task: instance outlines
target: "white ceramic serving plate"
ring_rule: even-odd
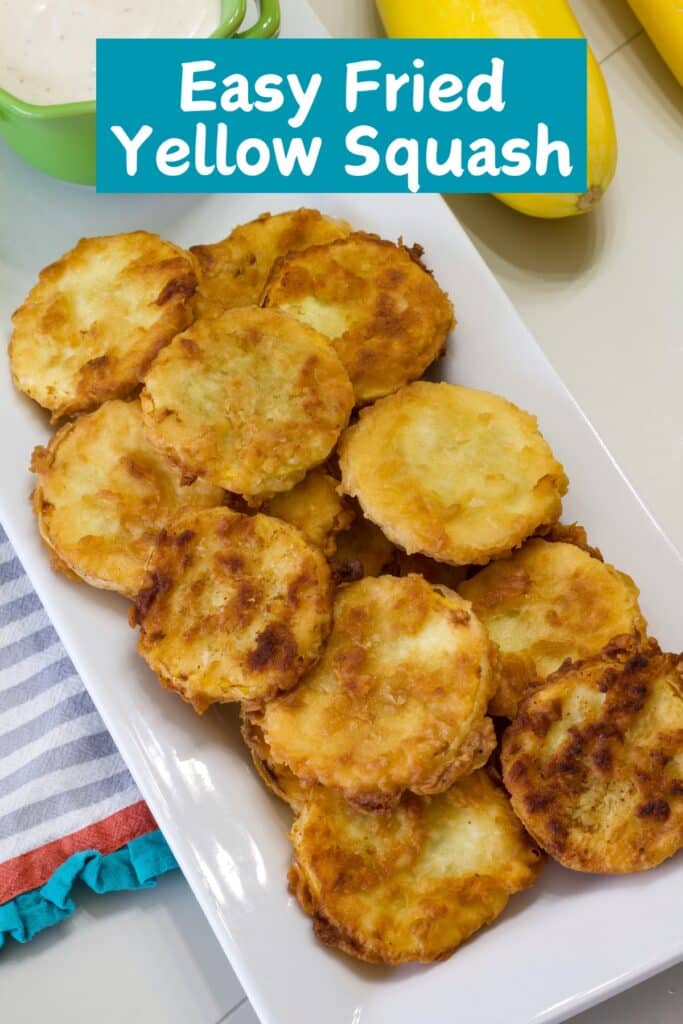
[[[452,1024],[547,1024],[561,1020],[683,958],[681,902],[683,863],[680,857],[650,873],[628,878],[584,877],[549,865],[535,889],[512,900],[506,913],[442,965],[394,970],[359,965],[316,944],[309,922],[286,892],[288,811],[261,786],[242,747],[233,708],[197,717],[181,700],[162,690],[135,652],[135,635],[127,625],[125,601],[52,574],[27,502],[32,483],[27,467],[32,447],[48,438],[48,421],[39,408],[13,390],[4,358],[0,363],[0,518],[104,719],[170,843],[193,890],[264,1024]],[[0,336],[9,335],[9,313],[21,300],[41,268],[82,236],[145,227],[183,244],[213,241],[260,212],[307,204],[348,219],[359,227],[423,244],[437,278],[453,297],[459,322],[442,375],[459,382],[500,392],[538,415],[542,429],[573,481],[565,508],[565,520],[580,520],[608,558],[637,579],[653,632],[666,647],[680,645],[680,596],[683,591],[683,562],[634,494],[447,207],[437,197],[103,197],[42,178],[0,148]]]

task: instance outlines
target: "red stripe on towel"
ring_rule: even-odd
[[[131,840],[156,829],[157,825],[145,802],[140,801],[94,824],[10,860],[0,865],[0,905],[23,893],[37,888],[44,884],[62,863],[73,854],[87,850],[94,849],[105,855],[123,847]]]

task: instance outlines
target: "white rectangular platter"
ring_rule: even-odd
[[[231,708],[197,717],[186,704],[162,690],[135,652],[135,635],[127,625],[125,601],[53,575],[27,501],[33,483],[27,469],[31,449],[49,436],[46,416],[13,390],[5,358],[0,359],[0,518],[84,681],[174,851],[188,881],[264,1024],[452,1024],[551,1024],[683,958],[682,900],[683,862],[679,857],[647,875],[624,878],[583,877],[549,865],[535,889],[512,900],[506,913],[443,965],[394,970],[359,965],[315,943],[310,924],[287,893],[285,879],[289,856],[287,811],[260,784],[239,739],[236,715]],[[501,393],[538,415],[541,426],[572,480],[563,518],[583,522],[608,559],[637,579],[652,631],[666,647],[680,645],[680,596],[683,591],[683,562],[649,515],[562,384],[446,205],[437,197],[334,196],[246,197],[104,197],[44,179],[0,147],[0,340],[7,340],[10,311],[20,302],[41,268],[82,236],[145,227],[184,245],[213,241],[264,210],[275,211],[305,204],[348,219],[357,227],[422,243],[439,282],[453,297],[459,323],[442,370],[445,378]]]

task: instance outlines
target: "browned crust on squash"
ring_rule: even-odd
[[[680,766],[680,752],[683,747],[683,655],[662,654],[656,642],[635,636],[616,637],[600,654],[581,663],[569,663],[525,695],[517,717],[504,734],[502,748],[503,776],[517,814],[542,847],[565,866],[582,872],[629,873],[653,867],[683,847],[683,778]]]

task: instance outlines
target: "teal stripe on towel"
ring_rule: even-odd
[[[105,856],[96,851],[85,851],[73,855],[62,864],[42,887],[21,895],[0,907],[0,950],[8,937],[25,944],[39,932],[68,918],[77,909],[71,895],[75,882],[82,882],[96,894],[153,887],[160,875],[178,866],[161,832],[157,830],[135,839],[119,850]]]

